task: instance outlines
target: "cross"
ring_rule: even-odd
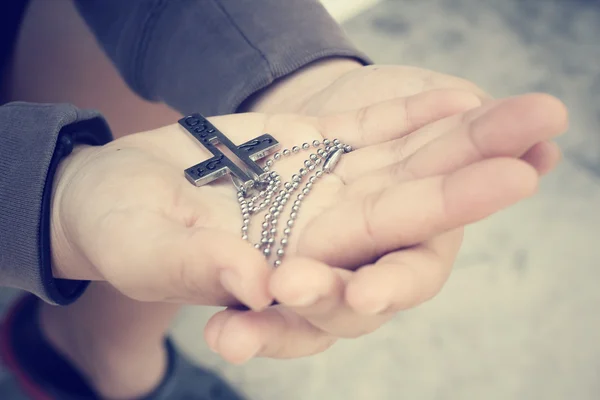
[[[197,186],[203,186],[225,175],[230,174],[237,189],[245,193],[257,183],[267,179],[267,173],[255,161],[264,158],[278,149],[280,145],[270,134],[264,134],[241,145],[237,146],[226,136],[215,127],[205,118],[199,114],[193,114],[178,120],[179,124],[184,128],[209,151],[213,154],[213,157],[185,170],[185,176],[191,183]],[[244,171],[216,147],[217,143],[225,146],[248,168],[248,172]]]

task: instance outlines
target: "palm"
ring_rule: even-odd
[[[152,272],[140,264],[149,264],[157,255],[148,251],[144,256],[134,253],[125,258],[120,251],[105,251],[105,249],[133,249],[140,236],[117,227],[124,226],[144,227],[149,232],[160,232],[167,223],[181,228],[181,232],[198,230],[207,233],[207,237],[217,237],[224,232],[237,239],[236,247],[245,245],[241,239],[241,217],[235,191],[227,178],[197,189],[183,178],[182,170],[208,157],[205,151],[177,125],[122,138],[98,150],[91,157],[102,162],[86,163],[72,180],[83,181],[84,185],[69,185],[62,197],[67,209],[80,208],[84,218],[70,222],[75,225],[64,232],[77,232],[77,236],[64,242],[79,242],[82,251],[103,277],[129,296],[142,300],[184,300],[185,295],[166,294],[157,289],[165,279],[164,266]],[[363,153],[360,149],[346,156],[351,164],[364,166],[365,168],[347,168],[344,159],[334,172],[320,180],[303,206],[287,250],[288,256],[301,255],[346,268],[356,268],[375,255],[373,249],[361,248],[360,243],[366,241],[356,228],[358,219],[341,219],[337,210],[343,209],[379,190],[389,183],[383,180],[376,186],[367,189],[360,177],[381,168],[381,164],[373,163],[369,152]],[[267,131],[279,140],[283,148],[339,136],[359,146],[362,141],[352,119],[347,117],[327,123],[327,128],[323,130],[318,119],[293,116],[270,116],[251,114],[216,118],[212,122],[236,143],[245,142]],[[176,268],[168,273],[200,282],[205,294],[193,302],[212,305],[229,305],[236,301],[227,291],[207,288],[220,288],[219,274],[212,271],[197,272],[197,265],[190,261],[177,263]],[[277,170],[284,180],[296,173],[310,153],[305,152],[304,157],[295,154],[277,164]],[[357,230],[345,240],[331,242],[330,235],[338,230]],[[210,258],[225,264],[223,248],[217,246]],[[251,235],[256,241],[260,238],[260,221],[253,224]],[[333,219],[336,226],[335,230],[321,229],[320,223]],[[254,296],[246,301],[265,301]],[[109,167],[118,166],[119,172]],[[394,164],[393,156],[388,161]]]
[[[104,174],[105,170],[87,171],[87,180],[95,183],[93,188],[85,188],[93,204],[82,203],[81,207],[95,210],[94,214],[86,213],[92,224],[98,224],[114,216],[120,216],[124,209],[131,210],[128,219],[142,221],[152,216],[158,220],[166,215],[171,221],[185,228],[195,228],[226,232],[241,237],[241,216],[235,190],[229,179],[225,178],[206,186],[197,188],[189,184],[182,176],[183,169],[207,157],[202,148],[176,126],[127,137],[114,142],[102,149],[106,164],[121,164],[120,175],[104,181],[94,174]],[[363,244],[372,242],[371,232],[364,232],[363,204],[370,196],[383,190],[392,183],[402,180],[394,170],[386,171],[386,166],[398,163],[391,149],[370,150],[368,145],[344,156],[337,169],[317,182],[303,206],[295,225],[286,252],[287,257],[297,255],[311,257],[333,266],[355,269],[396,246],[381,246],[378,250]],[[363,140],[357,136],[358,127],[352,127],[354,132],[348,131],[348,122],[330,122],[325,131],[316,118],[289,116],[240,115],[213,119],[214,123],[235,142],[242,143],[267,131],[279,139],[282,149],[327,138],[344,137],[355,145]],[[303,152],[284,159],[276,164],[276,169],[284,181],[297,172],[311,152]],[[259,240],[263,213],[255,216],[249,234],[255,243]],[[119,187],[111,200],[95,203],[102,193],[109,192],[108,186]],[[84,242],[92,246],[99,242],[96,230],[89,230],[90,237],[83,236]],[[373,159],[373,151],[381,151],[388,160]],[[356,207],[355,218],[344,218],[343,214]],[[223,304],[223,297],[207,300],[208,304]],[[116,237],[114,232],[105,230],[106,240]],[[101,267],[110,263],[100,260],[95,263]],[[206,286],[218,286],[218,282],[206,282]],[[337,232],[354,233],[344,237]],[[387,147],[396,146],[392,140]],[[323,229],[324,224],[331,228]]]

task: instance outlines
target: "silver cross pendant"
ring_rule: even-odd
[[[185,176],[193,184],[197,186],[203,186],[225,175],[229,174],[237,190],[245,194],[258,184],[265,181],[269,173],[255,162],[277,151],[280,145],[270,134],[264,134],[241,145],[237,146],[226,136],[215,127],[205,118],[199,114],[193,114],[178,120],[179,124],[184,128],[209,151],[213,154],[213,157],[185,170]],[[218,149],[217,144],[225,146],[236,156],[247,169],[243,170]]]

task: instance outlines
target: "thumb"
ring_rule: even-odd
[[[104,278],[128,296],[141,301],[164,301],[208,305],[237,305],[241,302],[252,309],[262,309],[273,301],[267,290],[271,269],[264,257],[248,243],[231,233],[222,230],[197,227],[187,227],[159,213],[147,211],[113,213],[104,224],[113,228],[98,242],[97,265]]]
[[[313,355],[324,351],[330,347],[336,342],[336,338],[314,326],[305,318],[284,307],[276,306],[259,312],[243,311],[228,309],[221,311],[213,316],[207,323],[204,333],[205,339],[209,347],[227,361],[234,364],[242,364],[253,358],[291,359]]]

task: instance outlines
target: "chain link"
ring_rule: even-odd
[[[242,216],[242,239],[251,242],[249,235],[250,224],[253,216],[267,209],[261,227],[261,238],[253,245],[268,259],[273,259],[273,266],[278,267],[281,263],[290,240],[290,237],[301,208],[306,198],[311,192],[314,186],[324,175],[333,171],[343,154],[353,151],[352,147],[341,143],[337,138],[333,141],[326,139],[322,141],[314,140],[312,144],[306,143],[276,153],[265,162],[264,172],[270,172],[266,180],[255,185],[262,188],[252,196],[239,190],[237,196]],[[281,177],[276,171],[272,171],[273,165],[283,159],[288,158],[303,151],[308,151],[312,148],[316,149],[304,162],[302,167],[294,174],[289,181],[282,184]],[[287,206],[291,207],[282,232],[278,228],[281,218]],[[296,191],[301,191],[292,199]],[[278,247],[274,246],[278,240]]]

